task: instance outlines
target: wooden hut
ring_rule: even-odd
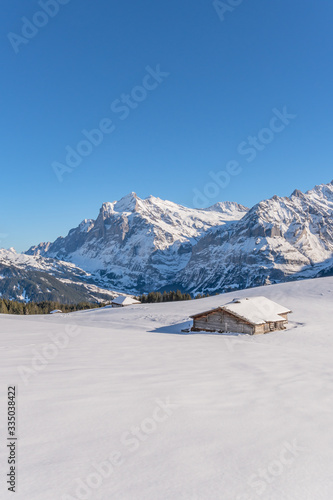
[[[264,297],[251,297],[253,298],[235,299],[232,302],[220,307],[191,316],[193,323],[192,331],[201,331],[227,333],[228,332],[250,334],[262,334],[277,330],[285,330],[288,323],[288,314],[291,313],[290,309],[280,305]]]

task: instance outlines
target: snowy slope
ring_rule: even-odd
[[[8,384],[18,383],[18,427],[19,431],[18,500],[70,500],[82,498],[96,500],[276,500],[332,500],[333,439],[332,426],[333,399],[332,330],[333,277],[270,286],[185,302],[131,306],[123,309],[104,309],[66,315],[23,317],[0,316],[0,348],[1,406],[5,409],[5,389]],[[181,334],[181,328],[189,324],[188,318],[191,314],[231,302],[232,298],[263,295],[293,310],[288,330],[258,336],[199,334]],[[1,498],[12,498],[12,493],[6,494],[4,478],[0,485]],[[2,444],[6,438],[4,424],[0,429]],[[77,491],[79,480],[90,487]],[[103,462],[104,477],[97,472]],[[1,452],[5,463],[5,447]],[[25,378],[19,376],[18,367]]]
[[[89,273],[77,267],[73,264],[39,256],[32,256],[16,253],[14,249],[0,249],[0,297],[12,300],[39,302],[45,300],[58,301],[62,303],[76,303],[84,301],[96,302],[97,301],[110,300],[118,295],[118,293],[97,287]]]

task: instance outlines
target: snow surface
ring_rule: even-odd
[[[18,384],[18,492],[15,497],[20,500],[116,499],[127,500],[331,500],[333,487],[333,365],[332,361],[333,345],[332,325],[333,277],[270,286],[185,302],[139,305],[113,309],[109,308],[66,314],[24,317],[0,315],[0,358],[2,424],[0,428],[2,471],[0,498],[12,498],[12,493],[6,491],[6,433],[5,426],[6,386]],[[293,310],[287,330],[257,336],[180,333],[190,325],[189,316],[227,303],[237,298],[265,296]],[[110,459],[115,463],[109,477],[96,476],[95,466]],[[85,491],[76,491],[78,478],[95,487]],[[68,346],[61,349],[55,347],[55,338],[67,338]],[[25,383],[18,371],[30,367]],[[164,411],[160,408],[168,399],[173,406]],[[141,441],[130,434],[140,432]],[[116,452],[121,455],[121,464],[117,459]],[[44,354],[54,359],[40,358]]]

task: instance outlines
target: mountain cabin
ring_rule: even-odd
[[[191,316],[193,320],[193,326],[190,330],[196,332],[200,331],[226,333],[241,333],[253,335],[256,334],[263,334],[278,330],[285,330],[288,323],[288,314],[292,312],[291,310],[274,302],[262,296],[240,299],[235,299],[231,302],[223,306]]]

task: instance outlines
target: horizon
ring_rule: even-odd
[[[211,205],[203,208],[197,207],[191,207],[177,203],[172,200],[163,199],[152,194],[149,195],[144,198],[140,196],[134,191],[129,192],[117,200],[102,202],[96,212],[98,211],[97,216],[81,218],[79,222],[63,232],[62,234],[58,234],[53,240],[47,240],[49,239],[39,241],[25,248],[17,248],[13,245],[5,247],[6,246],[1,246],[1,236],[8,236],[0,234],[0,249],[9,250],[7,251],[13,250],[19,254],[23,254],[29,250],[32,247],[42,243],[51,243],[60,237],[66,237],[71,230],[77,228],[83,221],[90,220],[96,221],[100,210],[104,204],[113,204],[117,203],[131,195],[133,195],[143,201],[144,201],[152,197],[153,198],[163,201],[171,202],[189,209],[205,211],[219,203],[227,203],[229,202],[238,204],[243,206],[250,211],[254,206],[263,201],[271,199],[275,196],[279,198],[290,198],[294,191],[300,191],[304,194],[306,194],[317,187],[325,185],[333,184],[333,179],[329,182],[325,182],[313,185],[313,187],[303,191],[295,187],[289,195],[273,195],[269,198],[263,198],[259,200],[252,206],[247,206],[235,200],[223,200],[217,201]]]

